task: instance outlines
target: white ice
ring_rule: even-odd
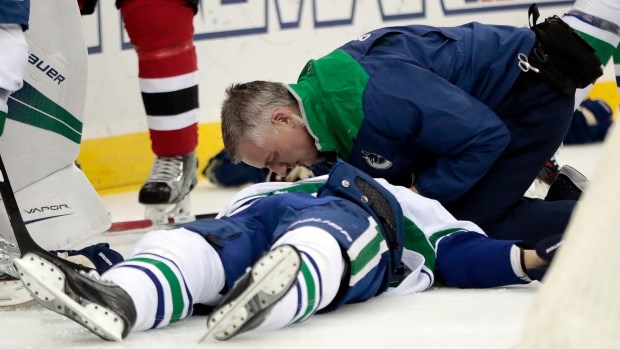
[[[145,348],[149,349],[170,348],[297,348],[359,348],[492,349],[508,349],[516,347],[531,303],[540,284],[536,282],[530,285],[478,290],[435,288],[425,292],[402,297],[374,299],[365,303],[346,306],[333,313],[315,316],[305,322],[274,332],[244,334],[226,342],[197,343],[206,330],[205,318],[198,316],[183,320],[166,328],[131,334],[123,341],[116,343],[104,341],[79,325],[38,305],[29,309],[0,312],[0,348],[34,348],[38,349],[69,348]],[[202,180],[191,196],[193,213],[207,213],[216,211],[223,205],[234,190],[216,188]],[[593,176],[598,158],[600,145],[564,147],[559,154],[560,164],[570,164],[589,177]],[[144,211],[137,203],[137,192],[103,196],[104,203],[111,213],[113,221],[141,219]],[[140,237],[140,233],[106,233],[89,242],[106,241],[123,253],[130,251],[132,243]]]

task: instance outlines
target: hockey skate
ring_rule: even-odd
[[[136,321],[136,311],[132,300],[128,294],[118,286],[110,281],[101,279],[96,272],[87,273],[76,271],[44,255],[36,253],[29,253],[14,262],[23,283],[34,299],[41,305],[78,323],[103,339],[113,341],[119,341],[126,337]]]
[[[197,160],[195,151],[185,155],[170,157],[156,157],[149,177],[141,188],[139,194],[139,202],[145,205],[145,218],[154,220],[165,219],[172,216],[181,215],[188,215],[190,212],[189,192],[196,186],[198,179],[196,174],[197,164]]]
[[[11,242],[0,237],[0,273],[4,273],[16,278],[18,274],[13,264],[13,260],[20,257],[21,253],[19,248],[16,243]]]
[[[31,307],[37,304],[37,303],[26,289],[20,280],[8,274],[0,274],[0,310],[13,310],[27,308]]]
[[[223,299],[220,306],[214,309],[207,319],[207,333],[199,342],[203,342],[211,338],[219,340],[227,340],[238,334],[251,330],[262,324],[272,308],[288,291],[294,283],[300,268],[301,258],[297,250],[292,245],[281,245],[270,251],[258,260],[250,270],[237,281],[235,285]]]
[[[37,304],[24,287],[18,277],[18,273],[14,265],[14,260],[20,257],[21,254],[16,244],[0,238],[0,310],[9,310],[28,307]],[[101,273],[107,270],[113,265],[123,260],[122,255],[110,248],[108,243],[100,243],[83,248],[80,250],[61,250],[49,251],[52,255],[79,265],[94,269]]]
[[[545,198],[545,201],[572,200],[578,200],[583,192],[586,188],[589,182],[589,180],[582,174],[571,166],[564,165],[555,180],[551,185]]]

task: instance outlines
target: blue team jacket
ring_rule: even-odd
[[[494,110],[505,100],[521,72],[517,66],[519,53],[529,54],[535,42],[534,32],[526,28],[469,23],[463,26],[444,28],[417,25],[378,29],[355,39],[325,57],[307,62],[296,84],[289,85],[290,92],[299,100],[303,115],[320,151],[337,152],[343,159],[374,177],[384,178],[392,183],[407,186],[415,185],[421,194],[445,203],[454,201],[475,184],[489,169],[510,141],[509,131]]]

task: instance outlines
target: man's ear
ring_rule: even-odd
[[[282,108],[277,108],[272,114],[272,123],[275,125],[289,126],[292,123],[292,119],[290,115],[290,112]]]

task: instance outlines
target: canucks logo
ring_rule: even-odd
[[[362,150],[361,152],[363,157],[366,161],[370,167],[381,170],[385,170],[391,167],[392,166],[392,162],[380,155]]]

